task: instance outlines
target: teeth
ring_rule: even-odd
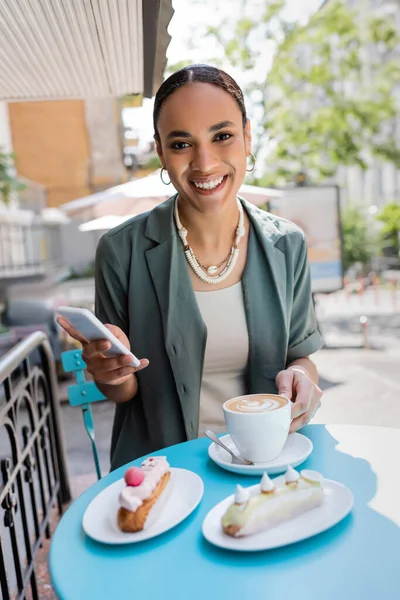
[[[195,186],[202,189],[206,189],[210,190],[215,188],[222,183],[224,177],[221,177],[217,179],[212,181],[204,182],[193,182]]]

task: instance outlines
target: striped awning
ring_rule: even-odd
[[[0,100],[39,100],[120,96],[127,94],[142,93],[150,97],[155,88],[161,83],[166,51],[170,38],[166,30],[173,13],[171,0],[34,0],[0,0]]]

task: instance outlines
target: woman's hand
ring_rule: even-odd
[[[296,431],[309,423],[321,405],[322,390],[312,380],[305,369],[294,365],[278,373],[276,380],[279,394],[288,397],[292,402],[292,422],[290,428],[291,433]]]
[[[130,379],[138,371],[148,366],[149,362],[147,359],[141,359],[139,368],[130,366],[133,359],[132,355],[120,355],[112,358],[104,356],[104,352],[108,350],[111,346],[110,342],[106,339],[90,342],[83,337],[65,318],[58,316],[57,321],[62,328],[73,338],[81,343],[83,348],[82,357],[87,366],[87,370],[93,377],[96,383],[116,386],[122,384]],[[107,329],[116,336],[125,347],[130,351],[130,344],[128,339],[124,332],[117,326],[106,324]]]

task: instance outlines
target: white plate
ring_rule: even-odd
[[[239,474],[252,475],[261,475],[266,471],[269,475],[278,474],[284,472],[290,464],[293,468],[304,462],[311,453],[313,449],[313,445],[310,439],[303,435],[298,433],[291,433],[288,437],[284,447],[282,451],[278,457],[272,461],[264,463],[257,463],[253,465],[236,465],[231,463],[231,458],[228,452],[213,442],[209,446],[208,453],[211,459],[222,468]],[[239,453],[229,434],[220,438],[223,443],[235,453],[239,455]]]
[[[210,543],[223,548],[236,551],[255,551],[268,550],[301,541],[318,534],[332,527],[342,520],[351,511],[353,504],[353,496],[350,490],[340,483],[330,480],[324,480],[325,499],[322,505],[275,527],[261,533],[240,538],[231,537],[223,532],[221,524],[221,519],[228,507],[233,501],[234,495],[227,498],[213,508],[205,518],[202,528],[203,534]],[[256,489],[257,485],[247,489]]]
[[[147,524],[141,532],[133,533],[122,532],[117,526],[118,497],[120,492],[126,484],[122,478],[101,491],[91,502],[84,513],[82,525],[86,534],[97,541],[108,544],[121,544],[134,543],[146,540],[161,534],[177,525],[187,517],[198,505],[203,495],[204,487],[202,480],[197,474],[188,470],[177,468],[171,468],[171,478],[159,500],[148,517],[157,514],[157,519],[153,523]]]

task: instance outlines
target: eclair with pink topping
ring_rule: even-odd
[[[136,467],[130,467],[126,472],[124,477],[126,485],[120,493],[119,500],[120,505],[117,516],[118,527],[124,532],[133,533],[143,530],[150,517],[151,513],[165,491],[171,475],[169,465],[165,456],[156,456],[144,460],[140,468]]]

